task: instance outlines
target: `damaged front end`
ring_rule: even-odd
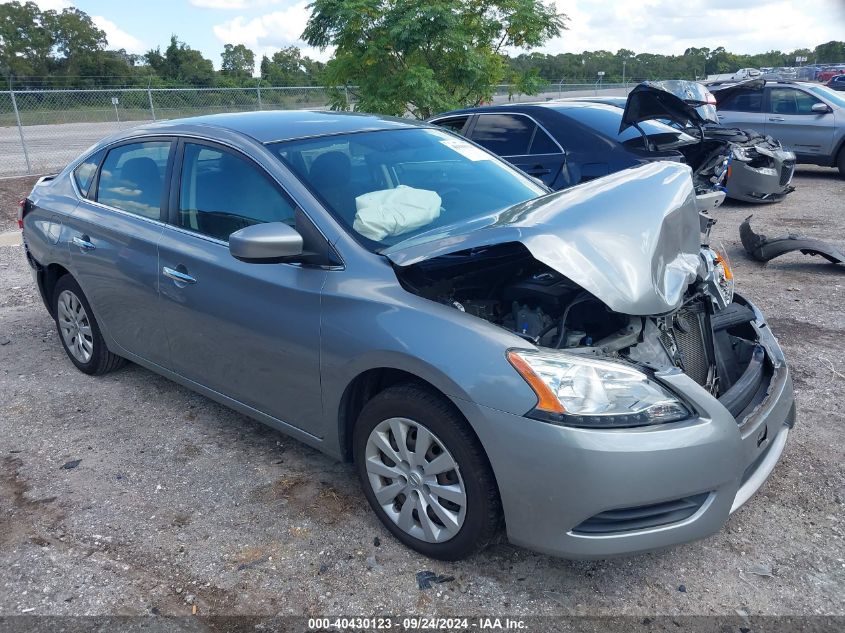
[[[767,385],[783,361],[779,353],[768,352],[761,338],[762,318],[746,300],[734,295],[734,282],[728,258],[720,248],[708,246],[710,221],[702,221],[688,167],[674,163],[653,163],[525,203],[465,227],[449,227],[440,233],[420,236],[386,251],[405,290],[502,327],[522,337],[530,348],[508,357],[523,376],[540,375],[543,384],[555,384],[554,396],[547,399],[539,388],[537,409],[530,415],[569,426],[631,427],[686,419],[695,407],[666,386],[661,377],[680,371],[721,402],[740,423],[765,397]]]
[[[663,120],[696,138],[698,142],[685,145],[677,148],[693,171],[693,181],[697,193],[702,194],[715,189],[725,191],[729,198],[755,203],[778,202],[795,189],[791,184],[796,162],[796,154],[784,148],[776,139],[752,130],[722,127],[719,123],[716,108],[718,102],[742,90],[762,90],[765,80],[753,80],[711,92],[703,84],[681,80],[645,82],[634,88],[626,101],[620,131],[632,126],[640,130],[639,123],[652,119]]]

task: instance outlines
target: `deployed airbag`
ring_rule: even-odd
[[[440,214],[441,198],[436,192],[401,185],[396,188],[371,192],[356,197],[356,214],[353,224],[353,229],[365,237],[377,241],[381,241],[390,236],[396,236],[426,226],[438,218]]]

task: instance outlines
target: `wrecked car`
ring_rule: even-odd
[[[591,102],[562,100],[543,103],[488,106],[445,113],[432,118],[430,122],[460,134],[501,157],[554,190],[559,190],[632,167],[657,161],[685,162],[693,168],[693,180],[698,194],[718,193],[728,172],[729,157],[726,152],[713,152],[712,148],[702,146],[695,137],[654,117],[639,122],[637,126],[620,131],[622,113],[618,108]],[[710,196],[714,203],[722,200],[724,196]]]
[[[791,184],[796,162],[795,154],[774,138],[751,129],[743,129],[718,124],[722,117],[713,110],[713,99],[733,101],[735,93],[728,87],[710,97],[701,84],[685,81],[667,81],[663,82],[646,82],[634,88],[630,97],[586,97],[581,100],[615,106],[624,110],[623,130],[636,123],[641,124],[655,117],[667,124],[674,126],[699,139],[698,149],[705,154],[709,153],[717,166],[726,168],[723,178],[709,181],[721,186],[730,198],[754,203],[779,202],[795,189]],[[741,86],[765,84],[761,79],[737,84]]]
[[[92,148],[58,175],[40,180],[19,211],[27,259],[71,364],[95,376],[134,362],[340,459],[353,461],[365,497],[385,528],[406,545],[435,559],[460,559],[487,545],[504,529],[512,543],[559,556],[593,558],[648,551],[712,535],[762,486],[780,457],[796,414],[788,365],[760,310],[735,292],[731,265],[720,246],[707,244],[710,219],[700,211],[690,168],[677,162],[652,162],[554,193],[480,147],[432,125],[361,114],[275,111],[211,116],[154,123],[110,137]]]

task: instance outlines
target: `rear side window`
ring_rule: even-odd
[[[452,117],[436,121],[435,124],[456,133],[461,133],[469,117],[467,116],[460,116],[456,117]]]
[[[550,154],[561,153],[561,150],[551,137],[542,129],[538,126],[535,131],[531,144],[529,153],[533,155],[542,154]]]
[[[149,219],[160,219],[165,175],[171,145],[170,141],[150,141],[119,146],[109,151],[103,163],[97,189],[97,202]]]
[[[295,223],[295,205],[291,199],[277,188],[267,175],[256,165],[246,159],[224,150],[186,142],[181,177],[178,222],[179,226],[227,242],[231,233],[248,226],[268,222],[284,222],[293,227]]]
[[[739,92],[718,105],[719,110],[753,113],[758,113],[762,112],[762,102],[763,104],[762,92]]]
[[[532,120],[527,117],[509,114],[480,114],[470,135],[471,139],[488,150],[500,156],[514,156],[525,155],[529,153],[529,147],[536,125]]]
[[[86,159],[75,168],[73,175],[77,186],[83,197],[87,197],[90,188],[99,165],[105,153],[105,150],[100,150]]]
[[[822,103],[821,101],[803,91],[792,88],[772,88],[770,94],[770,112],[776,114],[796,115],[797,114],[815,114],[812,110],[812,106],[817,103]]]

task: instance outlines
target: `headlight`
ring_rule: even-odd
[[[676,421],[691,417],[688,408],[673,394],[639,370],[619,363],[583,357],[574,354],[549,350],[509,350],[508,360],[537,394],[538,402],[534,410],[536,417],[572,426],[591,427],[628,427]]]
[[[757,154],[756,149],[752,147],[743,147],[735,145],[732,148],[732,154],[734,159],[744,162],[749,162],[756,158]]]
[[[708,281],[711,296],[715,299],[719,308],[723,308],[732,302],[735,288],[735,283],[729,258],[723,244],[720,242],[702,250],[704,256],[708,263],[708,269],[712,271],[708,276]]]

